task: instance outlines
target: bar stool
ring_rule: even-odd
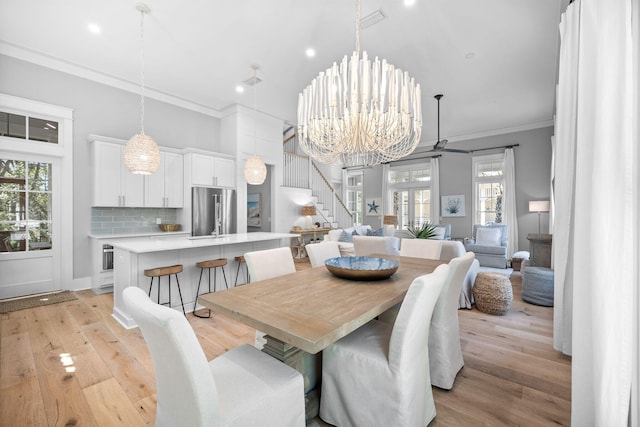
[[[183,265],[174,265],[172,266],[161,267],[144,270],[144,275],[151,278],[151,281],[148,296],[150,297],[153,285],[154,278],[157,277],[158,279],[158,304],[162,305],[166,305],[168,304],[171,308],[171,275],[175,276],[180,297],[183,313],[186,317],[186,315],[179,282],[177,274],[183,271]],[[160,285],[162,276],[168,276],[169,280],[169,299],[168,303],[160,303]]]
[[[214,293],[216,290],[216,279],[217,277],[216,272],[218,267],[222,269],[222,271],[225,283],[225,288],[228,289],[228,283],[226,278],[226,274],[224,269],[224,265],[227,265],[227,258],[220,258],[220,259],[201,261],[196,263],[196,267],[201,269],[194,305],[193,314],[194,316],[202,318],[211,318],[211,310],[209,310],[208,316],[203,316],[196,314],[197,303],[201,281],[204,269],[208,269],[208,286],[209,294],[211,291],[211,269],[214,268]]]
[[[238,286],[237,285],[239,274],[241,264],[244,263],[245,265],[245,272],[246,282],[245,284],[249,282],[250,280],[248,269],[248,267],[246,264],[245,257],[243,256],[236,256],[234,259],[238,264],[234,286]]]

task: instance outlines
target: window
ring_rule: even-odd
[[[51,187],[52,181],[52,165],[48,163],[4,159],[0,159],[0,252],[15,252],[47,249],[51,249],[52,199]]]
[[[504,185],[504,157],[501,153],[497,155],[491,155],[474,157],[472,162],[473,166],[474,217],[476,224],[485,224],[489,222],[502,223],[502,200]]]
[[[58,133],[59,123],[56,121],[10,113],[5,111],[0,111],[0,136],[57,144],[58,142]]]
[[[361,224],[363,220],[363,175],[362,170],[358,172],[348,173],[347,178],[347,186],[346,190],[347,202],[347,207],[352,214],[354,224]]]
[[[426,165],[422,164],[393,168],[389,171],[388,178],[388,186],[393,207],[393,214],[397,215],[398,219],[398,228],[402,229],[411,226],[423,224],[425,222],[430,222],[431,188],[431,169],[430,163]]]

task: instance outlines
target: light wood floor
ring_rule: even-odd
[[[125,330],[111,316],[112,294],[95,295],[92,291],[77,292],[79,300],[0,315],[0,426],[136,426],[153,425],[156,404],[154,372],[150,356],[139,330]],[[461,335],[465,363],[451,391],[434,390],[438,416],[429,426],[505,426],[570,425],[570,359],[552,349],[552,309],[523,303],[520,296],[520,276],[516,272],[512,277],[515,298],[510,312],[505,316],[486,315],[474,309],[459,311]],[[218,315],[205,320],[187,315],[209,360],[242,343],[254,343],[254,329]],[[297,264],[298,268],[307,268],[308,264]]]

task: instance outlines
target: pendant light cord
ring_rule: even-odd
[[[361,47],[361,37],[360,32],[361,28],[360,24],[361,8],[361,2],[360,0],[356,0],[356,15],[355,19],[356,35],[356,52],[360,53]]]
[[[141,46],[141,55],[140,53],[141,61],[141,90],[140,94],[141,98],[141,135],[144,135],[144,110],[145,112],[144,105],[144,89],[145,85],[144,80],[144,16],[146,12],[144,10],[140,10],[141,16],[140,32]]]
[[[253,64],[254,76],[254,131],[254,156],[257,156],[257,85],[258,83],[257,78],[257,74],[258,66]]]

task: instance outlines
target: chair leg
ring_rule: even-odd
[[[176,282],[177,282],[177,286],[181,302],[182,309],[185,316],[186,318],[186,313],[182,297],[181,292],[179,281],[177,274],[175,274]]]

